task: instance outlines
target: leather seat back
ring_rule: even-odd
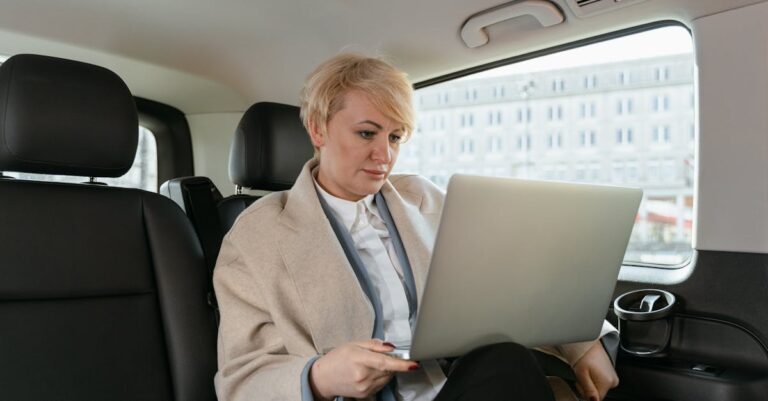
[[[289,105],[267,102],[260,102],[251,106],[243,116],[236,130],[230,151],[229,166],[230,180],[239,188],[247,188],[259,190],[274,191],[288,190],[292,187],[304,164],[313,157],[314,149],[301,120],[298,107]],[[222,217],[222,227],[225,232],[229,231],[238,215],[259,197],[256,196],[234,195],[223,199],[219,205],[219,212]]]
[[[242,194],[236,194],[222,199],[218,204],[217,209],[222,228],[225,234],[230,230],[238,216],[253,203],[260,198],[259,196]]]
[[[205,303],[206,280],[202,252],[187,218],[169,199],[142,190],[19,180],[0,180],[0,375],[0,400],[216,400],[212,382],[216,369],[214,320]],[[134,100],[124,83],[111,71],[88,64],[42,56],[17,55],[0,65],[0,171],[116,177],[125,173],[132,164],[139,134]]]
[[[277,103],[261,102],[253,105],[245,112],[237,128],[230,151],[229,168],[230,178],[240,192],[243,188],[272,191],[287,190],[293,185],[304,163],[312,157],[314,150],[300,119],[298,107]],[[238,194],[222,198],[219,191],[208,177],[195,176],[172,179],[161,186],[161,193],[175,201],[190,217],[203,245],[211,274],[223,237],[231,228],[239,214],[260,198],[254,195]]]
[[[267,102],[261,102],[253,105],[245,112],[236,130],[230,151],[229,166],[229,178],[236,186],[267,191],[278,191],[290,189],[307,161],[313,157],[314,149],[301,120],[298,107],[289,105]]]

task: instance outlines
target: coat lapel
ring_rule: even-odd
[[[403,191],[398,192],[388,180],[381,190],[405,248],[414,277],[418,298],[421,301],[430,262],[430,257],[434,243],[436,225],[439,219],[439,213],[424,213],[420,210],[421,204],[421,195],[414,193]]]
[[[311,159],[304,167],[295,184],[288,194],[284,209],[279,218],[277,242],[288,273],[295,285],[303,304],[303,310],[295,313],[305,313],[316,350],[322,352],[351,341],[370,339],[374,328],[374,312],[370,302],[363,291],[321,207],[311,173],[317,162]],[[405,248],[413,273],[418,299],[422,297],[440,213],[421,210],[421,194],[396,190],[388,180],[381,190]]]
[[[311,160],[304,167],[296,183],[289,193],[284,209],[279,219],[278,242],[286,268],[300,295],[316,349],[320,353],[351,341],[370,339],[373,331],[374,319],[373,308],[362,290],[354,273],[320,205],[311,173],[315,163]]]

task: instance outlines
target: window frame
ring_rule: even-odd
[[[651,30],[667,27],[679,27],[685,29],[693,39],[691,28],[679,21],[673,20],[661,20],[586,38],[580,40],[550,47],[528,53],[510,57],[471,67],[422,81],[413,84],[413,89],[416,90],[458,79],[463,77],[512,64],[518,63],[556,53],[627,36]],[[685,275],[690,274],[697,259],[698,251],[691,243],[691,254],[689,258],[681,263],[669,265],[665,264],[645,263],[630,261],[622,261],[622,270],[630,267],[633,276],[642,276],[645,281],[649,278],[642,272],[649,271],[658,271],[662,274],[668,274],[663,272],[677,271]],[[530,135],[529,133],[520,133],[516,142],[520,142],[523,136]],[[694,176],[694,189],[696,186],[697,176]],[[520,149],[518,144],[518,152],[525,150]],[[694,142],[699,138],[695,135]],[[526,145],[530,147],[530,142]],[[694,98],[696,90],[694,89]],[[698,195],[694,193],[694,197]]]
[[[156,192],[163,183],[175,177],[194,176],[194,169],[191,134],[185,114],[178,109],[163,103],[139,97],[134,97],[139,118],[139,124],[147,128],[154,134],[157,148],[157,187]]]

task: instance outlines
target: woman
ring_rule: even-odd
[[[327,60],[308,78],[302,96],[301,114],[317,154],[305,165],[292,190],[267,195],[245,211],[225,238],[217,264],[214,283],[221,310],[217,388],[220,400],[324,400],[338,397],[416,400],[493,399],[552,400],[552,395],[543,374],[528,350],[514,344],[483,347],[455,361],[404,361],[385,355],[397,345],[410,343],[411,326],[425,278],[444,195],[435,185],[418,176],[389,176],[401,145],[413,130],[412,89],[404,74],[381,60],[346,54]],[[618,381],[610,361],[599,341],[551,348],[574,367],[581,391],[592,400],[601,399]]]

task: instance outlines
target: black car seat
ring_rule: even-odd
[[[229,178],[236,186],[238,194],[223,199],[219,204],[219,213],[224,231],[228,232],[238,215],[259,197],[239,194],[243,188],[271,191],[278,191],[290,189],[307,161],[313,157],[314,150],[308,135],[300,119],[298,107],[278,103],[260,102],[250,107],[243,116],[238,126],[231,146],[229,162]]]
[[[286,190],[292,186],[306,161],[312,158],[314,150],[299,116],[299,107],[269,102],[261,102],[253,105],[243,115],[235,133],[230,152],[229,165],[229,177],[236,187],[236,194],[225,198],[209,178],[200,176],[176,178],[168,181],[161,186],[161,193],[173,200],[183,209],[191,221],[200,240],[205,256],[208,274],[209,302],[218,315],[212,284],[213,271],[223,237],[231,228],[238,215],[260,197],[241,193],[243,188],[271,191]]]
[[[169,199],[141,190],[82,184],[72,184],[0,179],[0,399],[17,401],[64,400],[88,401],[155,400],[216,401],[213,379],[216,369],[214,318],[205,304],[206,281],[202,251],[187,218]],[[37,55],[16,55],[0,66],[0,171],[103,177],[121,177],[132,165],[138,141],[138,122],[134,100],[124,82],[110,70],[84,63]]]

